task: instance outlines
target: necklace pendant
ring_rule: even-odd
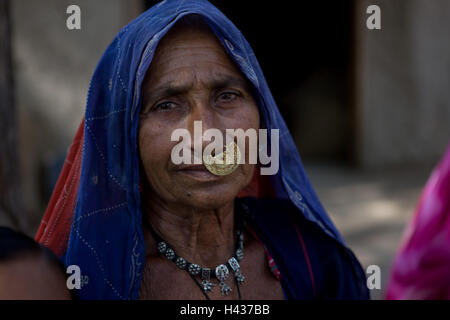
[[[215,270],[215,274],[220,283],[224,281],[228,278],[229,274],[229,271],[226,265],[222,264],[218,266],[217,266]]]
[[[219,284],[221,288],[221,291],[222,295],[226,295],[230,294],[232,290],[225,282],[221,281]]]
[[[207,291],[211,291],[212,293],[212,290],[215,285],[215,284],[208,280],[203,280],[202,282],[203,290],[206,294]]]
[[[202,284],[204,293],[206,293],[208,291],[212,291],[212,290],[215,285],[210,280],[211,273],[211,269],[207,268],[202,268],[201,272],[202,280]]]
[[[238,284],[242,284],[245,280],[245,278],[243,274],[242,274],[240,270],[240,266],[236,258],[233,257],[228,260],[228,263],[235,274],[236,279],[238,283]]]
[[[215,274],[218,280],[219,280],[219,284],[221,288],[221,291],[222,295],[228,295],[232,290],[224,281],[228,278],[229,274],[229,271],[226,265],[222,264],[218,266],[217,266],[215,270]]]

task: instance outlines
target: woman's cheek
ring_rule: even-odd
[[[151,164],[151,162],[155,160],[155,156],[158,149],[159,148],[155,148],[155,139],[149,131],[144,125],[140,130],[139,133],[139,150],[142,161],[146,171]]]
[[[146,170],[153,169],[159,172],[163,169],[165,169],[168,161],[170,161],[171,152],[172,144],[175,143],[170,141],[170,136],[160,131],[160,132],[157,131],[155,126],[150,127],[143,126],[139,133],[139,143],[140,155]]]

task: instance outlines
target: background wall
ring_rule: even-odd
[[[450,2],[445,0],[424,1],[420,0],[374,1],[356,1],[357,7],[355,18],[355,86],[354,91],[355,99],[357,131],[357,144],[356,148],[358,163],[367,167],[379,167],[431,163],[438,159],[449,142],[450,132],[450,42],[449,38],[450,22]],[[365,10],[369,4],[378,4],[382,11],[382,29],[373,31],[364,28],[365,22]]]
[[[22,170],[22,199],[24,203],[24,212],[20,213],[25,228],[31,232],[35,229],[39,221],[67,150],[84,114],[87,92],[90,78],[100,57],[117,32],[126,24],[142,12],[143,5],[142,1],[117,0],[75,1],[53,0],[34,1],[14,0],[11,4],[13,64],[14,71],[16,108],[18,115],[19,158]],[[81,7],[81,30],[68,30],[66,26],[66,8],[73,3]]]

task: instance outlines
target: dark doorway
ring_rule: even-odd
[[[349,0],[334,1],[330,0],[316,1],[269,2],[233,0],[213,0],[209,2],[217,6],[242,32],[251,45],[263,70],[274,97],[304,159],[309,160],[327,160],[348,162],[351,158],[353,135],[351,101],[351,63],[353,8],[353,1]],[[146,0],[147,8],[158,2]]]

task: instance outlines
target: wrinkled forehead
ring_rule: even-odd
[[[221,42],[207,24],[200,16],[194,15],[187,15],[177,21],[167,33],[162,38],[155,49],[155,53],[149,68],[146,73],[145,82],[149,82],[150,78],[153,82],[158,81],[167,76],[168,70],[176,73],[180,73],[188,67],[194,69],[201,64],[209,64],[211,68],[208,72],[212,75],[219,73],[227,73],[231,76],[233,75],[243,80],[247,80],[245,76],[234,62],[225,49]]]

